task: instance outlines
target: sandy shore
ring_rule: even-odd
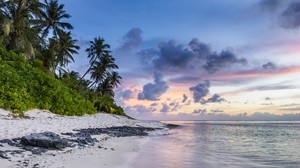
[[[31,152],[27,151],[20,154],[8,155],[9,159],[0,158],[0,162],[1,168],[31,167],[40,168],[38,167],[53,168],[76,168],[87,167],[91,168],[108,167],[129,167],[130,162],[132,161],[139,151],[140,145],[143,140],[141,137],[113,137],[103,134],[103,135],[92,136],[100,141],[93,146],[70,148],[66,148],[63,150],[50,150],[40,155],[32,154]],[[90,115],[78,117],[73,117],[59,116],[49,112],[50,111],[36,110],[32,110],[25,113],[28,118],[13,118],[10,112],[0,109],[0,140],[5,139],[11,139],[20,137],[34,133],[39,133],[47,131],[55,132],[63,137],[60,133],[74,132],[74,129],[97,128],[104,128],[116,126],[144,127],[159,128],[164,128],[165,125],[159,122],[151,121],[146,121],[132,120],[125,117],[101,113],[94,115]],[[0,146],[0,151],[17,150],[16,147],[13,147],[6,144]]]

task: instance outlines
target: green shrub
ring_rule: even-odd
[[[97,109],[98,111],[102,111],[113,114],[120,115],[127,115],[124,112],[123,108],[119,106],[116,105],[113,98],[107,95],[104,95],[102,96],[95,101],[94,105]]]
[[[75,91],[67,87],[59,80],[42,70],[39,62],[34,62],[32,67],[23,57],[12,52],[8,52],[5,50],[0,48],[0,106],[6,109],[10,109],[15,112],[20,112],[34,108],[47,109],[55,113],[63,115],[80,115],[97,113],[95,107],[94,109],[93,103],[86,99]],[[39,68],[37,69],[33,67],[33,66]]]

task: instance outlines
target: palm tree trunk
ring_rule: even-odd
[[[90,72],[91,69],[93,65],[91,65],[87,71],[85,73],[79,80],[75,86],[77,86],[81,83],[82,79],[86,76],[88,72]]]

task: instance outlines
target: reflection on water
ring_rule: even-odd
[[[159,167],[176,168],[188,168],[192,167],[211,168],[255,168],[259,167],[286,168],[300,168],[300,122],[244,122],[246,121],[233,122],[209,121],[211,122],[196,121],[190,122],[175,122],[175,124],[180,124],[184,126],[178,129],[170,130],[171,134],[166,136],[158,136],[150,137],[151,139],[143,148],[132,167],[138,168],[142,167],[147,168]]]

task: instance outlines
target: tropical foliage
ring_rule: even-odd
[[[73,25],[66,21],[71,17],[65,10],[63,4],[60,4],[58,0],[47,0],[43,1],[35,0],[0,0],[0,48],[2,48],[0,54],[1,62],[0,66],[1,78],[0,83],[1,87],[0,94],[0,107],[11,109],[15,111],[23,111],[32,108],[38,108],[49,109],[59,114],[72,115],[80,115],[86,113],[94,113],[95,110],[125,115],[123,109],[115,104],[114,99],[114,89],[120,84],[122,79],[117,71],[118,67],[110,49],[110,45],[106,44],[104,39],[100,37],[95,38],[89,42],[90,46],[86,50],[90,65],[86,72],[80,77],[78,72],[66,70],[66,66],[70,63],[75,61],[73,56],[78,53],[80,48],[77,44],[77,40],[72,37],[72,33]]]

